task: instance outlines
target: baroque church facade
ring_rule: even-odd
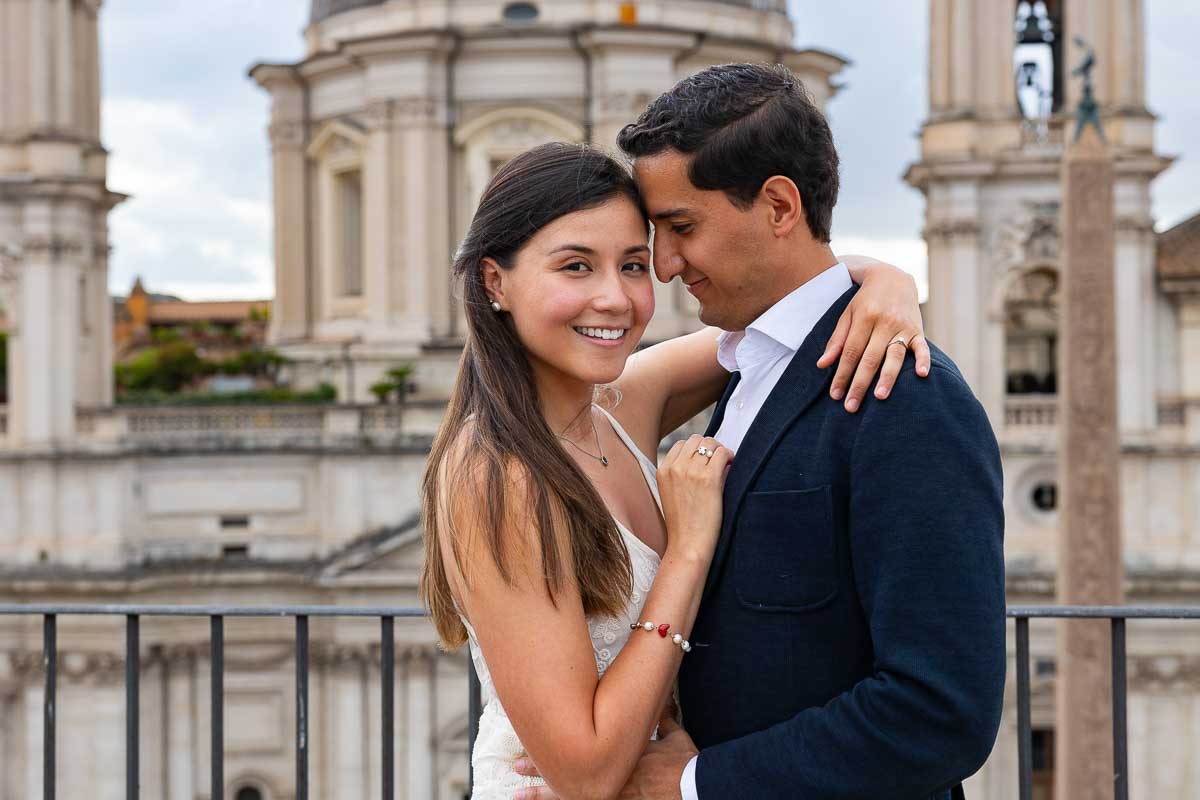
[[[105,214],[123,198],[107,189],[98,121],[97,0],[0,0],[0,166],[0,295],[10,320],[9,405],[0,411],[0,602],[414,605],[422,548],[416,488],[461,353],[462,331],[448,268],[481,190],[497,165],[529,146],[556,139],[612,146],[619,128],[677,79],[716,62],[765,61],[788,64],[823,106],[845,61],[823,50],[797,50],[784,0],[459,0],[313,0],[303,60],[254,66],[250,75],[269,95],[277,278],[269,342],[295,360],[295,384],[335,383],[341,403],[324,408],[160,409],[113,407]],[[1058,166],[1078,89],[1067,74],[1082,52],[1068,42],[1081,34],[1095,50],[1102,117],[1116,160],[1118,316],[1124,531],[1130,603],[1200,603],[1200,384],[1200,217],[1157,235],[1150,212],[1150,185],[1171,160],[1153,149],[1154,115],[1146,108],[1142,0],[1066,0],[1044,3],[930,0],[929,111],[907,181],[925,196],[930,279],[927,333],[954,356],[991,415],[1005,458],[1009,602],[1053,602],[1056,554],[1055,400],[1059,225]],[[225,796],[243,800],[294,798],[293,632],[286,619],[226,621]],[[314,619],[310,655],[310,797],[380,796],[379,624]],[[143,797],[209,799],[209,646],[206,620],[147,620],[142,624],[141,777]],[[1134,795],[1185,798],[1200,793],[1200,646],[1183,626],[1150,622],[1130,625],[1130,784]],[[397,621],[394,744],[398,797],[446,800],[467,795],[467,660],[438,650],[426,623]],[[59,619],[58,784],[60,796],[123,797],[123,620]],[[42,735],[41,619],[0,616],[0,800],[41,796]],[[1052,785],[1054,626],[1033,624],[1035,780],[1042,798]],[[1017,795],[1016,723],[1012,688],[993,758],[966,786],[972,798],[1006,800]],[[693,300],[676,285],[656,285],[658,312],[646,338],[659,341],[697,327]],[[401,362],[415,366],[415,391],[403,407],[370,405],[366,387]]]

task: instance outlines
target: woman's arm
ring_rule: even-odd
[[[916,354],[918,375],[926,376],[929,368],[929,350],[924,338],[915,281],[905,271],[866,256],[842,256],[854,281],[864,286],[840,318],[837,328],[817,366],[825,368],[841,355],[831,394],[836,400],[845,395],[847,411],[856,411],[873,377],[880,372],[876,396],[883,400],[889,394],[907,351],[887,345],[898,336],[903,336]],[[717,339],[721,330],[712,327],[664,342],[632,355],[616,385],[631,400],[631,404],[614,412],[639,443],[659,440],[718,400],[729,376],[717,362]]]
[[[466,580],[458,570],[445,541],[441,548],[452,582],[475,631],[498,695],[522,744],[556,794],[565,800],[615,797],[632,772],[658,720],[684,652],[667,638],[636,630],[600,681],[578,587],[571,580],[553,595],[546,589],[538,527],[528,503],[521,502],[526,479],[514,471],[509,482],[512,513],[500,540],[512,544],[507,556],[510,580],[503,578],[481,533],[481,504],[470,499],[474,494],[462,485],[446,502],[456,531],[460,532]],[[642,619],[671,624],[671,633],[690,634],[720,521],[720,488],[729,454],[722,447],[706,466],[712,485],[696,484],[705,494],[675,492],[673,504],[663,497],[669,544],[644,608]],[[673,460],[684,470],[701,468],[681,441],[672,451],[660,472]],[[561,536],[563,564],[572,564],[567,536]],[[701,509],[688,516],[689,506]]]

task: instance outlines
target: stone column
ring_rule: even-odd
[[[1119,445],[1117,419],[1113,166],[1107,149],[1089,126],[1080,142],[1069,147],[1062,166],[1062,225],[1063,233],[1059,391],[1059,457],[1061,509],[1058,554],[1057,599],[1062,604],[1119,604],[1123,602],[1123,568],[1120,526]],[[1107,621],[1073,621],[1059,623],[1056,711],[1056,796],[1066,798],[1112,798],[1112,762],[1110,641]]]
[[[433,756],[433,655],[425,648],[417,646],[407,653],[407,677],[405,707],[406,711],[406,737],[407,751],[405,781],[407,788],[405,797],[409,800],[418,800],[432,796],[434,789]]]
[[[930,222],[924,232],[929,254],[929,335],[932,341],[953,342],[956,361],[969,385],[978,387],[983,377],[983,359],[979,313],[984,304],[981,270],[980,226],[976,217],[963,215]],[[961,194],[976,197],[976,189],[972,187],[961,192],[953,191],[947,193],[956,199]]]
[[[272,116],[268,131],[271,145],[274,222],[275,298],[273,302],[268,338],[273,344],[308,337],[312,321],[310,317],[311,293],[315,290],[311,274],[310,232],[315,222],[310,216],[309,209],[312,198],[305,147],[308,135],[304,119],[306,90],[294,69],[280,65],[260,65],[251,70],[251,75],[272,96]]]
[[[30,200],[24,207],[25,234],[15,290],[17,325],[9,335],[10,382],[8,435],[10,444],[18,446],[35,446],[65,441],[73,437],[75,428],[74,408],[77,395],[80,263],[83,244],[77,239],[66,236],[58,223],[60,209],[50,202]]]
[[[200,744],[195,735],[195,716],[206,712],[197,703],[195,680],[198,663],[196,647],[185,645],[168,649],[164,656],[163,667],[167,683],[166,718],[166,797],[170,800],[193,800],[199,789],[196,778],[196,749]]]

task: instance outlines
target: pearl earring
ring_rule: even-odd
[[[491,306],[494,311],[498,313],[501,311],[501,304],[497,301],[492,301]]]

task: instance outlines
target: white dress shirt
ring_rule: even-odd
[[[740,371],[741,377],[726,406],[722,423],[715,436],[716,440],[736,454],[749,428],[801,345],[828,310],[853,284],[847,267],[839,261],[780,300],[742,331],[722,333],[718,338],[718,360],[729,372]],[[689,761],[681,777],[680,788],[683,800],[698,800],[695,777],[698,755]]]

